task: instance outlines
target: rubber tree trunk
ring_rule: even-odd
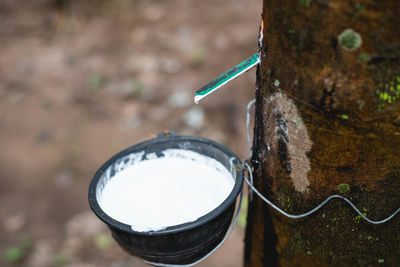
[[[253,156],[251,161],[254,168],[255,185],[262,193],[287,212],[297,214],[310,210],[331,194],[340,194],[350,199],[365,214],[373,220],[383,219],[393,213],[400,205],[400,1],[344,0],[265,0],[262,17],[261,63],[257,71],[257,82]],[[341,200],[333,200],[315,214],[300,220],[289,219],[271,209],[255,195],[249,206],[245,254],[245,266],[375,266],[380,264],[386,266],[400,266],[400,215],[381,225],[373,225],[366,222]]]

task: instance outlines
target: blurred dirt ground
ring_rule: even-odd
[[[194,91],[209,81],[254,53],[257,48],[258,31],[262,0],[205,0],[201,1],[171,0],[102,1],[98,0],[72,1],[64,0],[1,0],[0,5],[0,238],[1,266],[113,266],[146,266],[122,252],[111,238],[107,229],[90,211],[87,199],[87,189],[93,174],[104,161],[121,149],[147,139],[166,129],[174,130],[181,134],[201,136],[215,140],[229,147],[243,159],[249,155],[245,135],[245,111],[247,102],[254,97],[255,71],[251,71],[223,88],[197,105],[192,102]],[[242,266],[244,231],[238,226],[228,242],[200,266]]]

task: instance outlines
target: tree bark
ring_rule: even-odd
[[[340,194],[350,199],[364,214],[375,220],[382,219],[393,213],[400,205],[400,1],[394,0],[373,1],[369,0],[350,1],[344,0],[265,0],[262,17],[261,63],[257,70],[257,81],[253,155],[254,179],[255,186],[268,198],[289,213],[298,214],[312,209],[331,194]],[[289,219],[271,209],[255,195],[249,206],[246,234],[245,266],[374,266],[380,264],[386,266],[400,266],[400,215],[381,225],[373,225],[366,222],[341,200],[332,200],[323,208],[311,216],[297,220]]]

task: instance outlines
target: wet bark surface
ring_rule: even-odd
[[[400,1],[293,1],[271,1],[265,0],[262,21],[263,40],[260,52],[262,60],[257,72],[256,106],[253,159],[255,185],[265,195],[287,212],[297,214],[310,210],[331,194],[340,194],[350,199],[365,215],[374,220],[383,219],[395,211],[400,205]],[[333,200],[317,213],[300,220],[288,219],[268,208],[257,196],[250,202],[246,240],[245,266],[371,266],[381,264],[389,266],[400,265],[400,247],[399,216],[384,224],[374,225],[367,223],[342,201]]]

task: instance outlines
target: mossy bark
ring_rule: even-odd
[[[262,18],[263,41],[260,51],[262,60],[257,72],[256,104],[253,159],[255,187],[280,207],[290,213],[297,214],[310,210],[331,194],[340,194],[347,197],[370,218],[376,220],[390,216],[400,205],[400,1],[297,0],[265,1]],[[382,225],[373,225],[364,221],[343,201],[333,200],[315,214],[300,220],[289,219],[270,209],[257,196],[250,202],[246,235],[245,266],[373,266],[381,264],[387,266],[400,266],[400,215]]]

